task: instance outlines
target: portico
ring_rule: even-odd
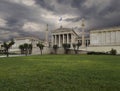
[[[52,35],[53,39],[52,37],[53,45],[58,45],[60,47],[63,45],[61,44],[67,43],[68,44],[72,44],[72,39],[74,38],[70,38],[73,36],[72,35],[71,33],[66,33],[68,34],[56,34]]]
[[[52,46],[55,45],[59,45],[57,46],[62,47],[62,44],[66,43],[71,45],[72,48],[72,44],[76,42],[77,42],[76,37],[78,37],[78,36],[73,29],[67,28],[60,28],[58,29],[53,31],[52,34]]]

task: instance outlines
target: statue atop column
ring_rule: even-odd
[[[85,47],[85,31],[84,30],[85,26],[85,22],[83,21],[85,21],[83,17],[82,20],[82,25],[81,23],[82,31],[82,47]]]
[[[46,29],[45,40],[45,46],[49,46],[48,34],[48,24],[46,25]]]

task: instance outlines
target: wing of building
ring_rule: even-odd
[[[38,38],[34,37],[20,37],[18,38],[14,38],[14,40],[15,44],[11,47],[10,51],[13,52],[20,53],[20,51],[19,46],[25,44],[25,43],[30,44],[32,44],[33,48],[33,49],[38,47],[35,45],[40,42],[44,42]]]
[[[90,33],[90,46],[86,49],[89,51],[103,52],[107,52],[111,50],[112,49],[116,49],[119,55],[120,53],[120,27],[114,27],[112,28],[108,28],[96,30],[92,30]]]

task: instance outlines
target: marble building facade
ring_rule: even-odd
[[[89,46],[89,40],[90,42],[89,38],[86,38],[85,36],[84,40],[81,39],[83,38],[79,36],[73,29],[69,28],[63,28],[61,27],[57,29],[52,31],[52,46],[55,45],[59,45],[57,46],[62,47],[62,43],[63,45],[65,43],[70,44],[71,47],[70,47],[72,50],[73,46],[72,47],[73,43],[79,43],[77,42],[81,43],[82,46],[82,43],[83,40],[84,42],[83,43],[85,43],[84,46],[85,44],[86,46],[86,43],[88,43],[87,46],[88,44]]]
[[[91,40],[90,45],[87,49],[89,51],[94,51],[107,52],[111,50],[112,48],[117,50],[118,54],[120,54],[120,27],[112,27],[114,28],[109,28],[97,30],[92,30],[90,33],[90,42]]]

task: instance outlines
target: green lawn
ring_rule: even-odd
[[[120,91],[120,56],[111,56],[105,55],[107,56],[103,56],[97,55],[99,56],[91,55],[44,55],[42,56],[34,56],[22,57],[4,58],[0,58],[0,91]]]

